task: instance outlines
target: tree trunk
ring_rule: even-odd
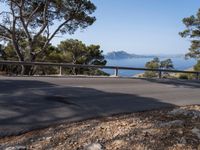
[[[77,75],[77,70],[74,66],[72,69],[72,71],[73,75]]]
[[[35,54],[32,52],[34,52],[33,47],[33,42],[31,41],[29,41],[29,48],[28,46],[29,52],[28,61],[30,62],[34,62],[36,58]],[[34,73],[34,66],[30,66],[32,65],[28,66],[30,65],[26,66],[22,66],[22,75],[33,75]]]
[[[21,67],[21,75],[33,75],[31,74],[32,66],[29,66],[23,65]]]
[[[34,66],[28,65],[22,65],[21,68],[22,68],[21,71],[21,75],[33,75],[34,73]],[[32,59],[33,60],[28,62],[33,62],[36,60]]]

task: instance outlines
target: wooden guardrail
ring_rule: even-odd
[[[31,62],[9,61],[0,61],[0,65],[15,65],[32,66],[56,66],[60,68],[60,75],[62,75],[62,69],[63,67],[68,68],[88,68],[105,69],[114,69],[115,71],[115,76],[118,76],[119,70],[127,70],[144,71],[154,71],[159,73],[159,78],[162,78],[162,72],[180,73],[193,74],[197,75],[196,76],[196,79],[200,79],[200,72],[194,71],[189,71],[175,70],[157,69],[140,68],[128,67],[114,66],[110,66],[92,65],[83,65],[75,64],[65,63],[61,63],[43,62]]]

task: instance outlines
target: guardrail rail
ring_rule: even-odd
[[[15,65],[32,66],[55,66],[59,67],[59,74],[62,75],[62,69],[63,67],[68,68],[88,68],[105,69],[113,69],[115,70],[115,74],[113,75],[118,76],[119,74],[119,70],[126,70],[143,71],[153,71],[158,72],[159,76],[159,78],[162,78],[162,73],[164,72],[179,73],[194,74],[196,75],[196,79],[200,80],[200,72],[194,71],[189,71],[175,70],[157,69],[140,68],[128,67],[114,66],[110,66],[92,65],[83,65],[75,64],[65,63],[61,63],[43,62],[37,62],[13,61],[0,61],[0,65]]]

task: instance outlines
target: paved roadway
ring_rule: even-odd
[[[93,117],[106,116],[113,114],[122,113],[134,112],[160,108],[179,105],[200,104],[200,82],[195,81],[191,82],[186,81],[164,80],[126,79],[128,78],[68,78],[34,77],[0,77],[0,136],[14,135],[34,129],[48,126],[54,124],[64,122],[81,120]]]

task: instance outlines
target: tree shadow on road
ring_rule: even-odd
[[[11,135],[15,135],[23,133],[31,130],[50,126],[51,125],[60,123],[65,122],[80,121],[80,120],[98,117],[109,116],[115,114],[126,113],[150,110],[159,108],[174,107],[176,106],[171,104],[162,102],[157,99],[152,98],[148,97],[143,97],[136,95],[132,94],[110,93],[90,88],[74,87],[67,86],[63,87],[53,84],[46,82],[30,80],[0,80],[0,137]]]

